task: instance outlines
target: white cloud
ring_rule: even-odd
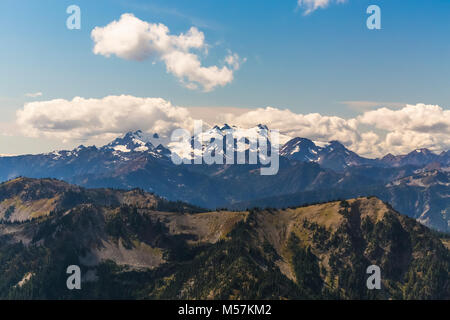
[[[386,108],[381,108],[373,111],[369,111],[365,113],[358,118],[361,123],[372,125],[380,129],[387,130],[396,130],[411,131],[431,133],[438,133],[440,132],[450,134],[450,110],[445,110],[439,106],[433,105],[418,104],[416,105],[407,105],[403,108],[398,110],[393,110]]]
[[[450,150],[450,110],[444,110],[442,107],[422,104],[406,105],[401,109],[396,105],[396,109],[380,108],[376,110],[364,112],[361,116],[350,119],[346,119],[339,117],[321,115],[317,113],[307,114],[300,114],[287,110],[282,110],[270,107],[253,110],[239,115],[227,114],[220,118],[226,122],[244,127],[250,127],[262,123],[267,125],[272,129],[278,129],[281,133],[294,137],[303,137],[318,141],[324,141],[337,140],[341,142],[353,151],[369,157],[380,157],[388,153],[399,154],[405,154],[419,148],[427,148],[435,152]]]
[[[437,152],[450,149],[450,110],[444,110],[441,106],[433,105],[418,104],[416,105],[406,105],[403,109],[394,110],[383,108],[367,112],[357,118],[359,123],[372,126],[386,133],[386,137],[382,149],[388,150],[392,153],[404,153],[416,148],[428,148]]]
[[[305,16],[313,12],[318,9],[323,9],[329,6],[330,4],[335,3],[344,3],[347,1],[345,0],[298,0],[297,3],[299,8],[303,8]]]
[[[21,110],[17,111],[17,124],[25,135],[33,137],[41,137],[54,138],[66,141],[101,139],[107,140],[127,132],[139,129],[153,133],[168,134],[177,127],[188,128],[192,126],[192,121],[186,108],[176,107],[166,100],[159,98],[141,98],[124,95],[120,96],[110,96],[100,99],[87,99],[76,96],[72,101],[61,99],[27,103]]]
[[[114,21],[103,27],[97,27],[92,30],[91,36],[95,44],[93,53],[107,57],[115,55],[121,59],[142,61],[150,58],[159,59],[165,63],[167,71],[177,77],[187,88],[194,89],[201,87],[206,91],[210,91],[219,86],[224,86],[232,82],[235,70],[239,69],[241,58],[236,54],[230,53],[226,59],[227,65],[206,67],[202,66],[199,55],[190,51],[195,50],[207,53],[208,47],[203,33],[193,26],[187,32],[176,35],[171,35],[168,27],[163,24],[150,23],[141,20],[130,14],[123,14],[118,21]]]
[[[287,109],[283,110],[271,107],[267,107],[250,111],[242,115],[236,117],[232,115],[225,117],[227,122],[238,126],[247,127],[252,127],[258,124],[265,124],[270,128],[280,130],[281,133],[292,137],[303,137],[315,140],[325,141],[338,140],[346,144],[351,144],[359,139],[355,121],[351,120],[347,120],[337,117],[323,116],[317,113],[305,114],[297,114]]]
[[[28,97],[30,97],[34,98],[42,96],[44,94],[41,92],[35,92],[33,93],[28,93],[24,94]]]
[[[302,114],[270,107],[256,109],[218,108],[207,108],[203,107],[191,108],[178,107],[161,98],[140,98],[122,95],[123,96],[110,96],[100,99],[88,99],[77,97],[70,101],[61,99],[27,103],[17,114],[17,126],[26,136],[54,138],[65,141],[89,140],[101,139],[105,142],[125,133],[139,129],[149,133],[158,133],[162,136],[169,136],[173,129],[178,128],[192,129],[194,119],[202,119],[212,126],[226,123],[244,128],[254,127],[258,124],[265,124],[271,129],[278,129],[282,135],[308,138],[312,140],[324,142],[332,140],[338,140],[354,152],[369,157],[380,157],[388,153],[404,154],[419,148],[428,148],[435,152],[439,152],[450,149],[450,111],[438,106],[419,104],[406,106],[400,109],[381,108],[371,111],[367,111],[355,118],[347,119],[335,116],[322,115],[318,113]]]

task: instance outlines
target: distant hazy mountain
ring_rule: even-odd
[[[380,159],[370,159],[362,157],[349,150],[343,145],[337,141],[333,141],[323,146],[317,146],[313,141],[303,138],[296,138],[287,142],[281,149],[280,154],[290,159],[307,162],[316,162],[324,167],[338,171],[342,171],[349,167],[362,166],[395,167],[413,166],[422,167],[434,163],[444,166],[450,166],[450,152],[443,152],[439,155],[432,152],[427,149],[421,149],[415,150],[408,154],[396,156],[389,154]]]
[[[449,239],[442,239],[416,221],[396,212],[388,205],[374,197],[332,202],[283,210],[254,210],[237,212],[223,211],[202,212],[197,208],[181,203],[172,203],[140,190],[125,191],[105,189],[88,190],[48,178],[42,180],[19,178],[0,185],[0,299],[316,299],[450,299],[450,252],[446,247]],[[81,267],[81,290],[66,290],[67,268],[70,264]],[[381,290],[368,290],[366,269],[372,264],[381,268]]]
[[[362,165],[375,164],[375,160],[367,159],[359,156],[355,153],[349,150],[337,141],[333,141],[321,147],[316,145],[313,141],[303,138],[295,138],[286,143],[282,148],[280,154],[290,159],[306,162],[315,162],[326,168],[332,169],[336,171],[341,171],[350,166],[358,166]]]
[[[396,156],[389,154],[379,160],[383,165],[390,166],[398,167],[407,165],[424,166],[433,163],[438,163],[445,166],[450,166],[450,152],[443,152],[439,155],[433,153],[427,149],[417,149],[406,155],[402,155]]]
[[[66,151],[56,151],[46,154],[0,157],[0,180],[6,180],[20,175],[29,176],[44,176],[47,172],[51,177],[64,178],[88,174],[101,174],[143,158],[158,161],[170,161],[170,152],[190,153],[186,150],[179,150],[187,146],[174,143],[169,143],[167,139],[162,139],[156,134],[146,134],[139,130],[135,132],[130,132],[106,145],[100,148],[80,146],[74,150]],[[335,141],[319,146],[312,141],[304,138],[294,138],[279,148],[281,157],[294,161],[317,163],[324,168],[331,169],[337,172],[343,172],[346,168],[362,166],[396,168],[411,166],[417,169],[432,164],[446,167],[450,165],[450,151],[444,152],[439,155],[433,153],[426,149],[417,150],[405,155],[394,156],[390,154],[380,159],[366,159],[349,150],[339,142]],[[235,147],[238,140],[248,143],[247,137],[259,137],[267,141],[270,147],[270,130],[263,125],[248,129],[243,129],[225,124],[222,128],[217,126],[204,132],[198,137],[192,137],[192,142],[198,138],[201,142],[202,152],[207,151],[217,135],[224,137],[228,134],[232,134],[235,140],[233,143]],[[245,150],[260,151],[249,145],[242,145]]]

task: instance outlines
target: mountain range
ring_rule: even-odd
[[[364,197],[285,209],[256,209],[240,211],[209,211],[181,202],[171,202],[143,190],[87,189],[54,179],[17,178],[0,185],[0,299],[304,299],[450,299],[450,241],[410,218],[397,212],[389,205],[374,197]],[[67,266],[76,265],[81,268],[81,290],[66,290]],[[365,271],[373,264],[381,268],[381,290],[369,290],[365,284],[369,276]]]
[[[392,205],[397,211],[406,214],[435,229],[450,232],[450,187],[448,183],[450,160],[449,151],[436,154],[426,149],[415,150],[408,154],[396,156],[390,155],[377,159],[364,158],[353,152],[337,141],[319,143],[303,138],[290,139],[280,147],[280,166],[278,174],[271,176],[261,176],[259,172],[260,164],[231,165],[223,164],[205,165],[175,165],[171,159],[172,152],[188,153],[175,143],[170,143],[158,135],[137,131],[130,132],[100,148],[80,146],[70,151],[57,151],[45,154],[0,157],[0,182],[21,176],[33,178],[55,178],[88,188],[109,188],[128,189],[139,188],[173,201],[182,201],[208,209],[225,208],[243,209],[255,207],[283,208],[289,206],[299,206],[314,202],[374,195]],[[269,139],[267,126],[261,125],[246,130],[225,124],[222,128],[217,126],[202,133],[202,150],[207,149],[217,134],[224,136],[230,131],[234,137],[259,136]],[[199,137],[192,137],[192,141]],[[248,144],[246,152],[250,149]]]

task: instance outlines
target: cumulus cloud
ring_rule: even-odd
[[[234,71],[238,70],[242,61],[237,54],[229,52],[225,60],[227,65],[203,67],[198,53],[193,53],[192,50],[207,52],[208,48],[203,32],[194,27],[190,28],[187,32],[172,36],[168,27],[160,23],[150,23],[139,19],[131,14],[123,14],[118,21],[114,21],[103,27],[97,27],[92,30],[91,37],[95,43],[93,53],[109,57],[113,55],[123,59],[141,61],[152,58],[165,62],[167,72],[176,76],[187,88],[194,89],[201,87],[206,91],[210,91],[219,86],[225,86],[233,81]]]
[[[318,141],[338,140],[355,152],[370,157],[379,157],[388,153],[399,154],[404,154],[419,148],[427,148],[436,152],[450,150],[450,110],[445,110],[440,106],[417,104],[394,109],[384,108],[365,112],[356,118],[346,119],[339,117],[322,115],[317,113],[305,114],[300,114],[287,110],[282,110],[270,107],[250,111],[238,116],[229,115],[225,118],[228,122],[246,127],[262,123],[266,124],[273,129],[278,129],[282,133],[294,137],[303,137]]]
[[[304,137],[316,141],[326,142],[332,140],[337,140],[359,154],[371,157],[381,157],[388,153],[399,154],[404,154],[420,148],[427,148],[435,152],[450,150],[450,110],[446,110],[439,106],[418,104],[416,105],[406,105],[401,108],[397,105],[395,109],[383,108],[365,112],[356,118],[346,119],[339,117],[322,115],[317,113],[305,114],[294,113],[290,110],[283,110],[271,107],[257,109],[241,114],[224,114],[221,118],[226,122],[245,127],[255,126],[259,123],[267,124],[271,129],[277,129],[283,134],[293,137]]]
[[[428,148],[435,151],[449,150],[450,144],[450,110],[444,110],[441,106],[433,105],[418,104],[416,105],[406,105],[403,109],[394,110],[383,108],[367,112],[357,118],[357,121],[362,124],[369,125],[386,132],[386,137],[383,143],[383,149],[390,150],[394,153],[403,153],[411,150],[411,148]]]
[[[17,126],[26,136],[56,138],[65,142],[69,141],[101,139],[105,142],[129,131],[140,129],[149,133],[156,133],[168,137],[175,128],[184,128],[192,131],[194,119],[205,120],[209,126],[222,125],[226,123],[244,128],[253,127],[261,123],[266,125],[271,129],[279,130],[283,136],[308,138],[315,141],[323,142],[338,140],[354,152],[369,157],[380,157],[388,153],[404,154],[419,148],[426,148],[438,152],[450,149],[450,111],[438,106],[421,104],[405,106],[399,109],[380,108],[376,110],[368,111],[355,118],[347,119],[335,116],[322,115],[318,113],[303,114],[271,107],[255,109],[219,108],[188,108],[176,106],[161,98],[142,98],[124,95],[120,96],[110,96],[100,99],[88,99],[77,97],[70,101],[61,99],[27,103],[17,114]]]
[[[317,113],[305,114],[297,114],[287,109],[283,110],[271,107],[266,107],[253,110],[236,117],[232,115],[225,116],[226,121],[235,125],[245,127],[251,127],[261,123],[267,125],[269,128],[279,130],[283,134],[293,137],[303,137],[315,140],[323,141],[338,140],[346,144],[350,144],[358,139],[358,134],[355,120],[348,120],[338,117],[324,116]]]
[[[344,3],[347,1],[345,0],[298,0],[297,4],[299,8],[303,8],[305,16],[317,10],[318,9],[323,9],[329,6],[330,4],[335,3]]]
[[[25,135],[32,137],[43,137],[60,139],[65,142],[69,141],[99,139],[110,139],[129,131],[134,131],[139,129],[153,133],[168,134],[176,128],[191,128],[192,120],[187,109],[174,106],[169,102],[160,98],[141,98],[124,95],[119,96],[110,96],[100,99],[87,99],[79,97],[69,100],[60,99],[27,103],[22,109],[17,111],[17,124]]]
[[[403,108],[399,110],[393,110],[386,108],[382,108],[372,111],[367,112],[358,118],[361,123],[372,125],[380,129],[387,130],[393,130],[411,131],[431,133],[438,133],[440,132],[450,134],[450,110],[445,110],[439,106],[433,105],[418,104],[416,105],[407,105]]]

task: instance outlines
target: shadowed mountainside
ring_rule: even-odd
[[[138,190],[126,191],[104,189],[88,190],[54,180],[40,180],[20,178],[0,185],[0,203],[14,199],[21,202],[19,210],[28,214],[17,213],[15,208],[5,220],[6,211],[1,212],[3,219],[0,228],[0,298],[22,298],[71,299],[75,298],[162,299],[450,299],[450,256],[442,241],[430,230],[412,219],[400,214],[377,198],[360,198],[279,210],[221,211],[204,212],[186,204],[172,203]],[[82,290],[69,291],[66,287],[66,267],[75,264],[82,268]],[[382,290],[369,291],[366,287],[366,268],[373,264],[380,266],[382,273]],[[53,207],[44,206],[40,203],[50,199]],[[40,209],[40,214],[34,214],[36,208]]]

